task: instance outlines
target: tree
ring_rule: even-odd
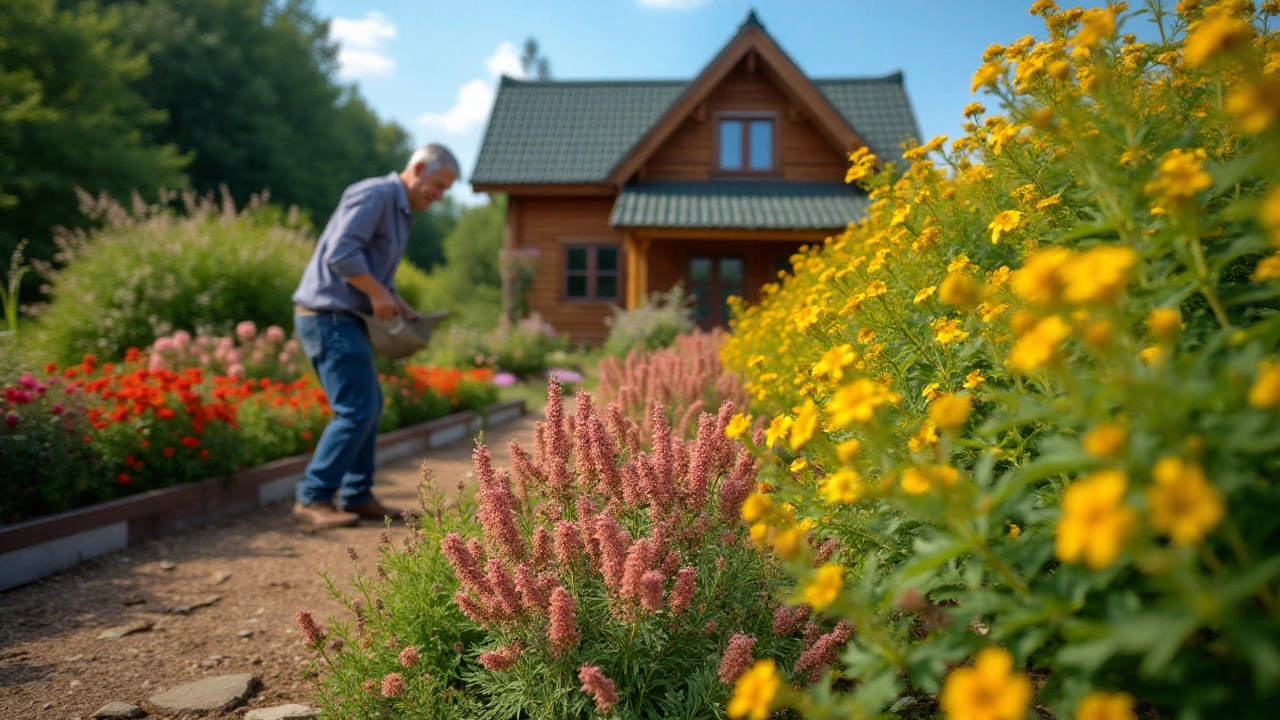
[[[0,14],[0,256],[7,260],[21,239],[31,239],[29,256],[47,260],[54,254],[50,230],[55,225],[77,226],[85,221],[78,211],[77,186],[93,194],[104,192],[125,200],[134,192],[152,201],[161,187],[178,189],[184,186],[183,167],[188,159],[171,143],[155,141],[147,131],[165,121],[164,113],[153,110],[135,88],[148,75],[148,58],[115,40],[122,18],[120,11],[84,4],[74,11],[58,8],[53,0],[5,0],[5,9]]]
[[[536,77],[540,80],[547,80],[551,78],[549,58],[541,54],[539,46],[535,38],[531,37],[525,40],[521,61],[522,68],[526,76],[531,75],[536,68]]]

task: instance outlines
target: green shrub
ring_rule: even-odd
[[[610,330],[604,345],[605,354],[622,357],[634,350],[646,351],[667,347],[681,334],[692,332],[696,328],[691,305],[681,285],[677,284],[666,293],[655,293],[648,297],[640,307],[630,310],[614,307],[611,316],[605,320]]]
[[[516,323],[495,329],[487,339],[488,353],[496,367],[520,378],[525,378],[545,371],[549,366],[549,360],[555,352],[567,350],[569,341],[567,337],[556,334],[555,330],[535,314]]]
[[[62,233],[59,238],[63,268],[50,274],[52,300],[40,318],[40,339],[50,357],[58,362],[77,362],[85,353],[95,353],[101,360],[121,359],[129,347],[146,348],[155,338],[180,330],[228,335],[236,323],[250,319],[261,327],[276,325],[290,328],[293,310],[291,296],[314,248],[305,230],[290,223],[280,210],[254,205],[241,212],[187,195],[185,215],[153,207],[127,211],[108,199],[86,209],[95,218],[106,221],[103,229],[87,233]]]

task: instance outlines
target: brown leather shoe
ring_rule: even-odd
[[[295,503],[293,510],[293,515],[298,524],[315,529],[326,529],[353,526],[359,522],[360,516],[339,510],[330,503],[317,503],[309,505]]]
[[[381,520],[385,518],[400,519],[406,512],[412,517],[419,517],[421,513],[409,509],[386,507],[377,498],[357,506],[344,506],[344,512],[352,513],[362,518]]]

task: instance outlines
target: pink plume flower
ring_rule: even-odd
[[[523,652],[523,647],[518,640],[496,650],[487,652],[479,656],[478,660],[482,666],[491,671],[496,672],[510,668],[519,660]]]
[[[575,609],[575,600],[563,586],[557,586],[552,590],[550,604],[550,620],[548,634],[554,656],[559,656],[571,649],[577,644],[581,636],[576,626]]]
[[[596,520],[596,531],[595,536],[600,548],[601,569],[610,592],[616,595],[621,596],[623,574],[627,551],[626,541],[615,519],[608,515],[599,515]]]
[[[472,598],[460,589],[453,598],[455,602],[466,616],[478,624],[487,627],[496,623],[497,619],[492,611],[485,605]]]
[[[493,595],[493,588],[479,567],[478,560],[470,549],[463,542],[461,536],[456,533],[452,532],[447,534],[441,543],[442,552],[450,563],[456,576],[464,588],[476,596],[486,600]]]
[[[517,566],[515,573],[515,585],[525,610],[539,613],[547,609],[548,599],[543,592],[533,573],[526,564],[522,563]]]
[[[641,591],[641,579],[646,570],[646,565],[648,558],[648,543],[643,539],[637,541],[628,549],[624,563],[620,596],[625,599],[639,599]]]
[[[639,583],[639,597],[642,608],[651,612],[657,612],[663,608],[663,585],[666,577],[658,570],[648,570],[642,576]]]
[[[477,496],[479,509],[477,514],[491,551],[513,563],[523,559],[525,549],[523,536],[519,532],[516,519],[516,501],[511,491],[509,479],[506,475],[497,473],[492,466],[492,457],[488,449],[479,445],[473,452],[473,459],[480,487]]]
[[[583,550],[582,540],[577,527],[572,523],[564,520],[557,522],[554,545],[556,562],[560,567],[570,567],[577,561]]]
[[[295,619],[300,629],[303,641],[309,647],[320,647],[323,643],[325,639],[326,633],[316,622],[310,612],[304,609],[298,609],[295,614]]]
[[[539,568],[545,567],[551,561],[552,555],[553,535],[547,530],[545,526],[539,525],[535,530],[533,537],[533,547],[530,559],[534,567]]]
[[[608,712],[618,701],[615,684],[602,673],[597,667],[584,664],[579,668],[578,677],[582,684],[582,691],[590,696],[595,700],[597,708],[600,712]]]
[[[827,562],[838,547],[837,541],[833,538],[827,538],[818,549],[812,561],[812,567],[819,567]]]
[[[717,674],[721,682],[726,685],[733,685],[741,675],[749,669],[753,661],[752,653],[757,638],[740,633],[732,635],[725,651]]]
[[[419,654],[416,648],[412,646],[407,646],[399,653],[399,660],[402,666],[407,668],[411,668],[419,664],[420,660]]]
[[[743,522],[740,513],[742,504],[756,487],[755,478],[757,469],[755,460],[748,452],[740,454],[734,467],[721,483],[718,500],[718,511],[721,522],[731,527],[739,526]]]
[[[674,575],[679,568],[682,560],[680,553],[675,550],[670,550],[662,562],[661,567],[664,573],[669,576]]]
[[[692,567],[684,567],[679,570],[676,576],[676,581],[669,600],[670,611],[674,614],[681,614],[690,608],[696,584],[696,569]]]
[[[520,614],[522,609],[522,603],[513,579],[499,559],[492,558],[486,564],[487,574],[494,591],[498,606],[506,618],[514,617]]]
[[[847,620],[841,620],[831,632],[818,636],[800,656],[797,660],[794,670],[794,674],[799,675],[806,672],[809,683],[816,683],[821,677],[824,668],[834,663],[840,650],[846,645],[851,638],[853,630],[852,626]]]
[[[812,609],[804,603],[794,608],[779,604],[774,613],[772,631],[777,637],[791,637],[807,620]]]
[[[635,462],[633,461],[620,468],[619,472],[622,495],[626,505],[630,507],[639,507],[644,501],[646,496],[643,489],[641,480],[637,472]]]

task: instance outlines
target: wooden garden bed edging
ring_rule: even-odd
[[[217,478],[151,491],[66,512],[0,527],[0,591],[23,585],[71,567],[83,561],[140,544],[166,533],[176,532],[292,497],[296,482],[302,477],[311,453],[269,462],[234,474],[231,480]],[[382,434],[377,438],[378,465],[426,450],[441,447],[472,436],[483,427],[491,427],[525,415],[526,407],[523,399],[489,405],[487,419],[472,411],[462,411],[428,422]]]

